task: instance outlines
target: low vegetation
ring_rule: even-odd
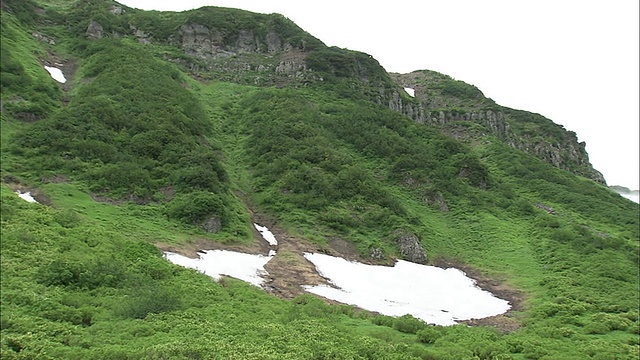
[[[511,147],[490,134],[464,143],[370,101],[381,84],[391,84],[388,75],[368,55],[321,45],[284,18],[213,8],[177,14],[134,11],[119,19],[107,1],[4,1],[2,13],[1,251],[0,354],[5,359],[209,359],[591,359],[634,359],[638,357],[638,271],[639,207],[602,185],[560,169]],[[216,282],[202,274],[166,262],[156,245],[189,246],[201,241],[240,245],[253,243],[252,214],[273,218],[293,238],[326,250],[335,238],[349,241],[363,260],[398,258],[397,232],[414,234],[421,242],[432,264],[460,264],[499,285],[515,307],[508,315],[476,325],[433,326],[407,315],[395,318],[370,313],[345,305],[331,305],[309,294],[288,301],[232,278]],[[186,16],[216,23],[231,33],[249,27],[260,37],[273,28],[292,43],[308,46],[308,65],[323,82],[262,87],[212,77],[206,81],[172,56],[182,51],[169,40]],[[433,95],[484,102],[478,88],[443,77]],[[76,63],[71,81],[63,88],[48,76],[41,64],[54,55]],[[119,35],[87,40],[84,32],[91,17]],[[127,34],[130,24],[152,30],[158,44],[143,44]],[[543,118],[520,111],[513,114],[523,127],[538,122],[555,131]],[[30,190],[40,203],[27,203],[16,196],[15,190]],[[56,36],[56,46],[30,35],[37,32]]]

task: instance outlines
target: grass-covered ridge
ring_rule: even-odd
[[[2,140],[0,345],[2,359],[67,358],[72,359],[157,358],[366,359],[633,359],[638,357],[638,206],[591,180],[579,177],[505,144],[498,136],[488,135],[477,141],[460,142],[440,128],[421,124],[370,101],[388,77],[375,61],[362,54],[306,42],[307,60],[320,81],[303,86],[293,81],[274,87],[231,83],[214,68],[205,78],[187,66],[193,59],[171,44],[170,37],[190,18],[213,28],[222,23],[232,32],[250,28],[258,38],[281,26],[281,38],[301,46],[305,35],[276,15],[264,17],[237,10],[211,8],[176,14],[125,9],[124,16],[111,13],[112,1],[6,2],[2,12]],[[479,326],[432,327],[408,316],[395,319],[366,313],[348,306],[329,305],[307,294],[288,302],[252,286],[229,278],[217,284],[202,274],[169,264],[154,245],[161,243],[177,248],[205,244],[256,246],[251,223],[258,216],[272,221],[307,248],[330,251],[337,238],[349,242],[360,259],[390,261],[399,256],[397,234],[411,234],[420,240],[431,264],[465,264],[518,298],[515,311]],[[485,100],[478,89],[442,76],[431,95],[444,101],[469,98],[468,108]],[[63,90],[41,67],[52,53],[76,63]],[[84,32],[91,18],[108,28],[103,39],[87,40]],[[146,45],[127,32],[132,22],[158,40]],[[14,189],[30,190],[42,204],[28,204],[14,194]],[[33,32],[55,37],[55,45],[35,39]],[[207,232],[201,226],[219,220],[218,232]]]

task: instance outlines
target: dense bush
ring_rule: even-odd
[[[143,48],[122,40],[105,39],[90,44],[85,51],[88,57],[81,71],[93,81],[80,87],[69,106],[51,118],[35,124],[21,137],[21,146],[35,150],[36,156],[32,159],[31,167],[43,169],[55,164],[63,164],[68,174],[89,182],[91,190],[118,198],[133,198],[145,201],[162,198],[157,194],[161,188],[174,187],[178,193],[187,194],[194,190],[218,193],[214,201],[212,195],[200,201],[202,207],[187,215],[180,205],[172,204],[170,212],[171,216],[191,223],[214,211],[221,215],[220,197],[226,196],[228,178],[213,147],[204,137],[212,132],[200,102],[184,87],[184,79],[172,67],[152,58]],[[163,104],[158,107],[156,102],[162,100]]]
[[[194,191],[184,195],[177,195],[171,202],[167,204],[166,213],[170,218],[176,219],[185,223],[198,224],[209,218],[214,217],[222,219],[223,223],[227,220],[224,204],[219,195],[204,191]]]
[[[425,322],[410,315],[404,315],[394,319],[393,322],[393,328],[399,331],[404,333],[415,334],[420,331],[425,329],[428,325]]]
[[[420,342],[427,344],[432,344],[443,335],[443,331],[438,327],[428,327],[421,329],[416,332],[417,338]]]

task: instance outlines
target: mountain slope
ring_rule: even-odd
[[[436,73],[389,74],[366,54],[328,47],[281,16],[210,7],[180,13],[144,12],[103,0],[77,1],[2,1],[2,315],[2,356],[8,358],[487,358],[635,358],[638,351],[638,207],[607,188],[573,134],[538,115],[499,106],[471,86]],[[226,248],[265,251],[251,225],[257,221],[278,229],[290,245],[274,257],[274,275],[313,271],[301,256],[304,251],[325,252],[373,263],[391,264],[397,257],[424,263],[461,266],[511,295],[515,310],[498,318],[478,321],[482,326],[432,327],[410,317],[392,318],[371,314],[346,306],[329,305],[307,294],[287,301],[230,278],[216,284],[201,274],[174,266],[163,259],[157,247],[175,249]],[[272,292],[290,297],[303,293],[291,278],[272,282]],[[68,82],[57,85],[41,66],[60,64]],[[12,193],[29,190],[43,204],[27,204]],[[415,99],[402,91],[404,86],[416,88]]]

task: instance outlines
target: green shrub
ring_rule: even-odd
[[[432,344],[443,335],[442,330],[438,327],[431,326],[424,328],[417,331],[416,334],[419,341],[426,344]]]
[[[219,217],[224,223],[226,218],[226,211],[222,200],[219,195],[205,191],[195,191],[188,194],[177,195],[166,207],[166,213],[169,218],[175,219],[187,224],[198,224],[211,217]]]
[[[80,289],[95,289],[101,287],[122,287],[128,278],[130,274],[125,265],[113,258],[107,261],[94,259],[80,260],[73,260],[57,259],[41,267],[38,272],[38,278],[41,283],[51,286],[67,286]]]
[[[424,329],[428,326],[425,322],[410,315],[404,315],[393,320],[393,328],[399,331],[404,333],[415,334],[420,330]]]
[[[150,314],[158,314],[171,311],[176,310],[181,308],[181,299],[178,295],[166,288],[155,283],[151,283],[143,287],[139,288],[129,296],[129,300],[117,309],[117,313],[122,316],[135,319],[142,319],[146,317]]]

